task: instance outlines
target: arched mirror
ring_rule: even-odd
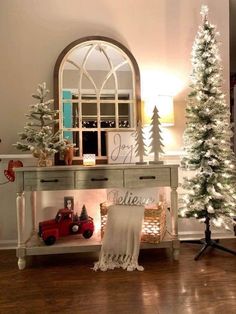
[[[139,69],[136,60],[128,49],[118,42],[109,38],[97,36],[93,36],[80,39],[72,43],[63,50],[56,63],[54,71],[54,96],[55,108],[59,110],[59,128],[62,132],[62,136],[70,142],[75,144],[76,150],[73,163],[79,163],[82,159],[84,154],[95,154],[97,162],[106,162],[107,158],[106,135],[109,130],[122,130],[127,129],[134,130],[137,122],[140,118],[140,80]],[[55,163],[60,164],[60,157]]]

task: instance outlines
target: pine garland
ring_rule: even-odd
[[[206,217],[209,217],[215,226],[230,228],[236,215],[236,186],[235,157],[231,147],[231,138],[233,134],[231,129],[229,105],[225,102],[225,96],[221,90],[222,80],[222,70],[217,39],[218,33],[215,26],[209,23],[208,18],[208,7],[202,6],[201,13],[203,17],[203,22],[199,29],[193,45],[192,54],[192,60],[191,91],[188,96],[188,104],[186,110],[187,125],[184,134],[184,146],[185,154],[181,162],[182,168],[186,170],[193,170],[195,173],[192,178],[184,178],[183,187],[186,191],[183,201],[183,206],[180,210],[181,217],[194,217],[204,221]]]

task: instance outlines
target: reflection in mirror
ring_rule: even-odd
[[[96,160],[107,160],[106,145],[106,133],[111,129],[116,130],[128,128],[129,129],[135,129],[140,111],[140,83],[138,66],[132,54],[121,44],[111,39],[102,37],[95,36],[79,40],[71,44],[62,52],[57,61],[54,72],[55,86],[55,105],[59,109],[60,117],[59,127],[64,138],[75,144],[78,149],[76,151],[75,160],[82,160],[83,154],[96,154]]]

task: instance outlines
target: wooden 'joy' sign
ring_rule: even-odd
[[[138,159],[135,155],[135,131],[111,131],[107,132],[107,147],[108,163],[119,163],[123,164],[128,163],[134,163],[138,161]]]

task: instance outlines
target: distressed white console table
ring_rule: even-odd
[[[70,253],[96,251],[100,250],[101,244],[101,239],[89,239],[73,238],[73,240],[66,238],[59,239],[53,246],[47,246],[42,243],[37,236],[36,205],[36,197],[37,191],[71,190],[90,189],[117,188],[136,188],[159,187],[171,187],[171,204],[170,208],[171,220],[171,230],[159,244],[152,244],[142,243],[141,248],[171,248],[174,259],[178,260],[179,249],[179,245],[177,225],[177,216],[178,218],[177,208],[178,165],[125,165],[98,165],[89,167],[81,166],[55,166],[43,168],[35,167],[28,167],[16,168],[17,200],[16,202],[17,210],[18,245],[17,249],[18,265],[19,269],[24,269],[26,265],[26,256],[50,254]],[[25,198],[25,192],[31,191],[32,230],[30,239],[25,239],[24,233],[26,217]]]

